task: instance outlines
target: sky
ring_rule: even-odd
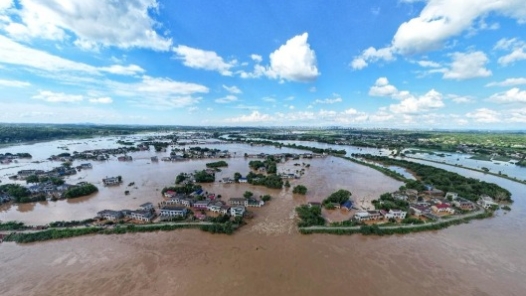
[[[253,0],[242,1],[160,0],[0,0],[0,122],[136,124],[211,126],[338,126],[366,128],[452,129],[526,129],[526,0],[419,0],[275,1]]]

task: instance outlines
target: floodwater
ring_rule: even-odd
[[[337,189],[343,188],[351,190],[356,201],[398,188],[401,184],[371,169],[337,158],[329,157],[324,159],[290,161],[279,170],[296,170],[295,162],[311,164],[301,179],[292,181],[292,185],[303,184],[309,188],[306,196],[291,195],[290,189],[272,190],[245,184],[209,184],[204,189],[227,196],[237,196],[250,189],[257,195],[270,193],[273,198],[266,206],[254,210],[255,217],[243,228],[232,236],[214,235],[196,230],[184,230],[167,232],[83,237],[24,245],[0,243],[0,295],[142,295],[154,293],[162,295],[526,295],[526,257],[523,253],[526,226],[524,194],[526,186],[506,180],[458,168],[446,167],[467,175],[495,182],[511,191],[515,202],[510,213],[498,212],[497,217],[448,228],[440,231],[381,237],[317,235],[300,235],[295,228],[294,207],[311,200],[320,200]],[[94,162],[94,170],[82,172],[73,177],[97,181],[103,175],[121,174],[125,184],[114,188],[103,188],[95,195],[79,201],[38,204],[24,212],[11,208],[4,211],[0,219],[10,220],[14,218],[34,223],[55,220],[86,217],[103,208],[134,208],[143,202],[161,200],[160,193],[155,190],[171,183],[179,172],[204,168],[205,160],[176,163],[150,163],[145,151],[144,160],[135,160],[131,163],[120,163],[114,160],[103,163]],[[247,160],[236,156],[217,177],[230,176],[236,171],[248,173]],[[231,152],[253,149],[271,153],[275,148],[226,145]],[[138,189],[131,189],[130,197],[122,193],[133,180]]]

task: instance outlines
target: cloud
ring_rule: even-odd
[[[486,108],[479,108],[472,112],[467,113],[466,116],[467,117],[472,119],[476,122],[483,123],[496,123],[501,121],[499,118],[500,114],[499,112]]]
[[[454,102],[458,104],[469,103],[470,103],[474,102],[473,98],[468,96],[460,96],[452,94],[447,95],[447,96],[449,100],[450,99]]]
[[[263,101],[271,103],[275,103],[276,101],[276,99],[271,97],[266,97],[262,98]]]
[[[239,99],[236,96],[232,95],[227,95],[227,96],[220,98],[216,99],[215,102],[218,103],[224,104],[236,102]]]
[[[487,56],[481,51],[475,51],[477,52],[464,53],[456,52],[451,54],[452,58],[452,63],[450,64],[450,68],[445,70],[443,76],[444,79],[449,79],[462,80],[481,77],[487,77],[492,75],[491,71],[485,68],[486,63],[487,64],[488,60]]]
[[[60,41],[73,40],[74,44],[84,49],[92,50],[102,46],[108,47],[113,46],[125,49],[136,48],[145,48],[160,51],[167,51],[171,46],[172,40],[159,35],[154,28],[159,28],[159,23],[152,18],[152,13],[156,12],[159,6],[156,0],[113,1],[109,0],[93,1],[59,0],[42,1],[38,0],[21,0],[19,8],[8,15],[9,21],[5,28],[6,32],[12,37],[21,40],[28,40],[36,38]]]
[[[229,118],[225,119],[225,122],[232,123],[256,123],[254,122],[261,123],[268,122],[273,120],[271,116],[267,114],[263,114],[258,111],[253,111],[251,114],[247,115],[242,115],[238,117]]]
[[[369,91],[369,95],[372,96],[378,96],[383,97],[387,96],[390,97],[395,95],[399,93],[396,87],[392,85],[390,85],[388,79],[385,77],[381,77],[376,80],[375,85],[372,86]]]
[[[101,73],[107,73],[125,75],[132,75],[144,72],[142,68],[136,65],[120,66],[122,65],[115,65],[104,67],[96,67],[86,64],[73,61],[56,56],[43,51],[31,48],[16,42],[4,36],[0,35],[0,64],[6,64],[22,66],[32,69],[36,69],[51,72],[59,72],[66,71],[87,73],[93,75],[98,75]]]
[[[184,65],[191,68],[207,70],[212,71],[216,71],[225,76],[231,76],[233,71],[229,70],[236,65],[237,61],[233,60],[228,62],[224,62],[223,58],[218,55],[213,51],[208,51],[190,47],[183,45],[179,45],[172,50],[177,54],[176,58],[182,60]]]
[[[518,88],[513,88],[509,90],[508,91],[495,94],[488,98],[488,101],[490,101],[498,103],[526,103],[526,91],[522,91]]]
[[[262,62],[262,58],[261,56],[256,54],[252,54],[251,56],[250,54],[251,59],[257,63],[258,63]]]
[[[107,67],[102,67],[98,68],[99,71],[113,74],[124,75],[134,75],[142,73],[146,72],[145,71],[145,70],[139,66],[133,64],[131,65],[126,66],[118,65],[114,65]]]
[[[0,87],[17,87],[15,88],[27,87],[31,85],[29,82],[13,80],[10,80],[0,79]]]
[[[364,68],[368,66],[368,63],[372,62],[376,62],[381,60],[388,61],[392,61],[395,59],[392,48],[388,47],[376,50],[374,47],[370,47],[363,51],[359,56],[355,57],[351,63],[351,67],[355,70],[359,70]]]
[[[270,54],[270,66],[263,66],[257,63],[252,72],[247,72],[241,71],[239,75],[243,78],[257,78],[263,76],[273,79],[279,79],[283,81],[308,82],[315,80],[320,74],[317,68],[317,64],[315,52],[310,47],[307,41],[308,37],[308,33],[302,33],[304,34],[295,36],[287,41],[286,43]],[[259,63],[259,58],[253,56],[252,59]]]
[[[480,29],[488,28],[492,30],[495,26],[485,26],[480,21],[490,13],[494,13],[515,19],[520,23],[526,23],[526,7],[523,0],[504,0],[500,1],[490,0],[428,0],[419,15],[400,25],[394,35],[390,44],[382,48],[377,49],[373,47],[368,48],[352,61],[351,67],[356,70],[365,68],[369,63],[383,60],[389,61],[394,59],[393,54],[409,55],[421,53],[442,48],[448,40],[465,32],[472,33],[478,19]]]
[[[417,61],[418,65],[422,66],[420,67],[433,68],[439,68],[441,65],[438,63],[432,61],[424,60],[420,60],[422,61]]]
[[[74,95],[62,93],[57,93],[50,91],[39,91],[38,95],[33,96],[32,99],[41,100],[48,102],[55,103],[64,102],[71,103],[75,102],[79,102],[83,100],[83,96],[79,95]]]
[[[234,86],[228,87],[230,86],[222,85],[223,89],[227,90],[229,93],[236,94],[241,94],[242,92],[238,87]]]
[[[510,53],[499,58],[498,63],[503,66],[507,66],[516,62],[517,61],[526,60],[526,43],[516,38],[506,39],[508,38],[503,38],[498,41],[494,47],[495,51],[496,50],[510,51]]]
[[[515,109],[510,112],[511,113],[509,117],[508,116],[508,121],[512,122],[525,123],[526,123],[526,108],[522,108],[524,109]]]
[[[89,99],[90,104],[91,103],[98,104],[109,104],[113,103],[113,100],[109,97],[102,97],[98,98],[93,98]]]
[[[197,94],[208,93],[209,89],[203,85],[186,82],[174,81],[168,78],[162,78],[146,76],[142,76],[141,81],[133,83],[125,83],[113,81],[106,81],[106,87],[116,95],[130,98],[130,103],[135,106],[158,110],[187,107],[199,103],[203,98],[194,96]]]
[[[393,104],[389,106],[389,110],[394,113],[398,113],[407,114],[425,112],[435,109],[441,108],[445,106],[443,102],[443,98],[442,94],[434,90],[430,90],[429,92],[422,96],[418,97],[411,96],[407,98],[402,100],[399,104]]]
[[[342,99],[339,97],[335,97],[337,98],[328,98],[321,100],[322,99],[317,99],[312,103],[315,104],[332,104],[342,102]]]
[[[486,84],[486,87],[497,86],[505,87],[510,86],[526,85],[526,78],[509,78],[505,80],[500,82],[493,82]]]

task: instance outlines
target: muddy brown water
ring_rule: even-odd
[[[196,230],[183,230],[168,232],[82,237],[24,245],[0,243],[0,295],[142,295],[154,293],[158,295],[526,295],[526,256],[522,253],[526,244],[523,192],[526,186],[500,179],[498,183],[513,192],[516,201],[508,215],[500,212],[493,218],[456,226],[439,231],[382,237],[317,235],[300,235],[295,228],[294,207],[307,201],[321,200],[336,189],[345,188],[353,192],[353,198],[371,197],[398,188],[401,184],[371,169],[336,158],[330,158],[301,161],[312,165],[302,178],[291,183],[306,185],[309,189],[307,196],[293,196],[289,190],[271,190],[244,184],[209,184],[204,189],[226,196],[241,196],[244,191],[251,190],[257,195],[270,194],[274,198],[262,208],[253,210],[256,216],[246,226],[232,236],[214,235]],[[159,189],[171,183],[179,172],[202,168],[207,161],[150,164],[145,152],[143,161],[137,154],[137,160],[131,163],[108,162],[94,166],[93,170],[82,172],[72,178],[96,182],[106,175],[123,175],[124,186],[108,188],[100,186],[100,192],[93,196],[76,200],[3,208],[1,220],[19,220],[32,223],[89,218],[99,210],[106,208],[135,208],[143,202],[161,200]],[[218,173],[217,177],[230,176],[236,171],[248,173],[247,160],[240,157],[229,160],[229,167]],[[137,189],[131,188],[129,197],[124,195],[128,182],[135,182]],[[293,161],[279,168],[294,170]],[[337,218],[345,213],[330,214]]]

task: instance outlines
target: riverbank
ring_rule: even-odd
[[[454,165],[443,162],[432,160],[421,158],[406,156],[404,156],[404,158],[408,158],[418,160],[430,162],[449,166],[453,167],[457,167],[477,172],[494,176],[512,181],[522,184],[526,185],[526,180],[521,180],[500,174],[494,173],[473,168],[464,166]]]
[[[221,233],[232,234],[228,231],[226,223],[200,222],[185,222],[183,223],[162,223],[139,225],[117,225],[113,227],[93,226],[84,227],[84,228],[77,227],[57,228],[41,230],[33,230],[3,233],[5,242],[28,243],[60,239],[83,236],[87,235],[100,234],[108,235],[113,234],[166,231],[172,231],[178,229],[196,228],[213,233]],[[240,227],[240,225],[234,224],[230,224],[232,231]]]
[[[343,226],[319,226],[299,227],[300,233],[305,234],[321,233],[343,235],[347,235],[359,233],[365,235],[379,235],[406,234],[416,232],[435,230],[443,229],[453,225],[467,223],[471,220],[488,218],[493,216],[493,212],[489,211],[480,210],[475,212],[445,220],[444,219],[422,224],[415,224],[395,226],[391,225],[387,226],[376,225],[369,225],[351,226],[347,227]]]

